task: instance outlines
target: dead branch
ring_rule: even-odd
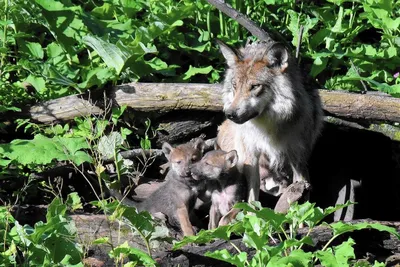
[[[233,8],[229,5],[224,2],[226,1],[216,0],[207,0],[208,4],[209,3],[228,16],[236,21],[245,28],[253,35],[259,39],[265,41],[273,41],[269,34],[259,27],[251,20],[244,15]]]

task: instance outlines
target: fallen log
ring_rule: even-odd
[[[99,114],[105,111],[104,94],[114,106],[119,106],[126,105],[136,111],[153,112],[164,113],[177,110],[182,110],[213,111],[220,112],[222,108],[221,84],[160,83],[131,83],[110,88],[105,91],[100,91],[78,95],[73,95],[52,100],[29,107],[17,115],[28,117],[35,121],[43,123],[52,123],[56,121],[67,121],[79,116],[83,116],[93,114]],[[395,98],[379,92],[369,92],[365,94],[350,93],[345,91],[331,91],[319,89],[322,100],[324,109],[328,114],[338,117],[371,121],[387,121],[400,122],[400,99]]]
[[[161,266],[232,266],[223,262],[209,258],[204,255],[207,251],[212,251],[226,249],[231,253],[237,253],[236,248],[246,252],[251,256],[255,251],[245,246],[241,239],[237,239],[230,242],[222,241],[218,241],[200,246],[186,246],[179,250],[175,251],[171,250],[171,245],[164,243],[159,248],[154,251],[153,256]],[[109,222],[105,216],[101,215],[73,215],[72,218],[78,228],[78,234],[80,241],[86,244],[91,244],[95,239],[106,236],[110,237],[110,241],[115,247],[127,240],[131,246],[138,247],[145,251],[143,243],[138,236],[133,235],[131,231],[124,225]],[[377,260],[384,262],[392,255],[400,254],[400,240],[396,237],[385,232],[380,232],[368,229],[364,230],[356,231],[338,238],[330,245],[334,246],[346,240],[351,236],[356,242],[355,251],[358,260],[368,256],[371,261]],[[313,229],[310,234],[315,247],[307,246],[302,249],[308,251],[312,251],[316,249],[320,249],[333,237],[332,230],[326,226],[318,226]],[[109,246],[104,246],[90,245],[89,250],[91,252],[90,257],[94,258],[103,262],[108,266],[111,262],[107,255],[110,248]],[[382,222],[367,220],[361,220],[373,223],[379,223],[396,228],[399,233],[400,230],[400,223],[396,222]],[[309,229],[307,227],[300,230],[297,237],[299,240],[307,234]],[[124,231],[124,235],[118,235],[118,230]],[[353,223],[362,222],[359,220],[350,222]],[[277,245],[271,241],[270,245]],[[279,243],[279,239],[274,241]]]
[[[77,228],[77,240],[80,244],[84,244],[87,252],[86,256],[104,263],[104,266],[114,266],[114,262],[109,257],[108,253],[112,247],[116,247],[126,241],[132,246],[141,249],[145,252],[145,245],[139,236],[134,234],[130,228],[122,222],[115,221],[111,222],[105,215],[85,213],[70,215]],[[172,250],[172,245],[167,243],[160,243],[158,247],[153,249],[153,258],[162,266],[231,266],[222,262],[203,256],[208,251],[212,251],[226,249],[231,253],[237,253],[235,246],[250,255],[255,251],[246,247],[241,239],[235,239],[228,242],[221,240],[211,243],[199,246],[197,245],[187,246],[175,251]],[[381,232],[371,229],[365,229],[348,233],[341,236],[334,241],[330,246],[335,246],[346,240],[350,237],[354,239],[357,244],[354,246],[357,259],[367,258],[371,261],[377,260],[383,262],[393,260],[393,256],[400,256],[400,241],[397,237],[385,232]],[[314,246],[303,246],[304,251],[313,251],[317,249],[321,249],[333,236],[331,228],[323,224],[312,229],[310,233]],[[47,206],[24,206],[16,218],[20,223],[32,225],[40,220],[44,221]],[[367,219],[362,220],[354,220],[347,223],[351,224],[363,222],[373,223],[377,223],[395,228],[400,234],[400,222],[382,221],[378,221]],[[102,245],[94,245],[93,241],[102,237],[108,237],[110,243]],[[309,228],[306,227],[299,230],[297,237],[298,240],[308,234]],[[271,241],[269,245],[275,245],[279,240]],[[386,266],[396,266],[389,264]]]

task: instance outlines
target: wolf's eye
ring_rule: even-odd
[[[250,89],[250,91],[255,91],[261,88],[263,86],[259,84],[255,84],[257,85],[252,85]]]
[[[180,159],[179,161],[176,161],[176,164],[181,164],[181,163]]]
[[[231,82],[233,89],[236,89],[237,83],[236,85],[236,81],[232,79]]]

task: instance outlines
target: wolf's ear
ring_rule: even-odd
[[[214,146],[214,150],[220,150],[221,149],[216,140],[215,139]]]
[[[266,58],[268,62],[270,68],[271,67],[279,68],[283,73],[288,66],[289,53],[285,46],[279,43],[275,43],[270,47],[266,53]]]
[[[162,146],[162,150],[167,159],[169,160],[170,155],[173,149],[173,148],[169,143],[165,142],[164,142]]]
[[[202,152],[200,153],[203,153],[205,148],[205,143],[203,139],[201,138],[196,138],[193,143],[193,147],[198,150]]]
[[[238,57],[234,50],[233,50],[227,45],[221,41],[219,40],[216,41],[220,48],[220,50],[226,60],[228,66],[231,67],[235,65],[238,61]]]
[[[238,161],[238,155],[236,150],[233,150],[225,154],[226,167],[227,166],[229,170],[230,169],[236,166],[236,165]]]

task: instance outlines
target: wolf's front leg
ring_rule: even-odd
[[[211,206],[209,214],[209,223],[208,228],[209,230],[214,229],[218,227],[218,223],[221,217],[219,213],[218,208],[214,202]]]
[[[308,170],[306,166],[306,164],[291,164],[291,165],[293,172],[293,183],[300,182],[305,183],[305,188],[307,189],[303,194],[302,199],[305,201],[309,201],[310,199],[310,190],[311,186],[309,176]]]
[[[179,223],[184,236],[190,236],[194,235],[194,231],[191,223],[189,217],[189,213],[187,208],[185,205],[181,205],[181,206],[177,208],[177,215]]]
[[[256,157],[250,159],[245,161],[245,163],[243,167],[243,172],[246,178],[248,187],[248,202],[254,201],[258,201],[259,199],[260,183],[260,178],[258,160]]]
[[[293,172],[293,182],[298,182],[302,181],[310,183],[309,182],[309,177],[308,170],[306,166],[306,164],[299,164],[301,163],[295,164],[291,163],[291,165]]]

